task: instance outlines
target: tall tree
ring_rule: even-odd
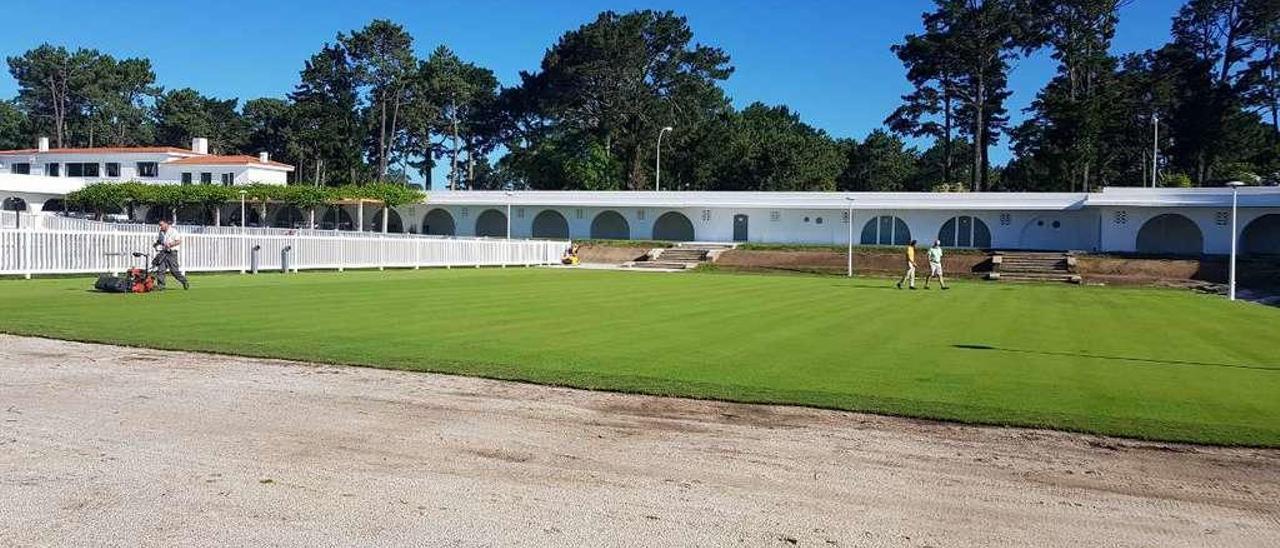
[[[1227,147],[1229,126],[1245,105],[1244,99],[1257,74],[1256,69],[1266,65],[1265,60],[1260,61],[1267,51],[1267,45],[1280,12],[1274,0],[1190,0],[1180,10],[1172,25],[1173,41],[1169,55],[1185,57],[1186,61],[1181,64],[1182,84],[1185,90],[1182,111],[1186,120],[1194,120],[1199,129],[1198,138],[1189,138],[1183,141],[1195,181],[1201,185],[1213,178],[1215,164],[1233,151]]]
[[[157,140],[162,144],[178,147],[189,147],[193,138],[200,137],[209,139],[209,152],[216,154],[229,154],[241,151],[246,141],[246,126],[237,108],[238,99],[222,100],[204,96],[194,89],[185,88],[167,92],[156,102],[157,122]]]
[[[85,88],[85,121],[88,147],[96,144],[133,145],[153,142],[150,106],[163,91],[155,83],[156,77],[148,59],[124,59],[118,61],[110,56],[102,55],[94,63],[94,80]]]
[[[948,43],[952,36],[940,27],[941,19],[925,16],[925,34],[907,36],[902,44],[895,45],[891,48],[907,69],[907,77],[915,90],[901,97],[903,102],[884,122],[891,130],[901,135],[932,138],[940,147],[936,159],[943,184],[952,182],[956,153],[954,145],[957,129],[963,122],[958,119],[958,104],[957,89],[962,71],[959,61],[953,54],[954,46]]]
[[[30,147],[33,141],[27,118],[11,101],[0,101],[0,150],[10,150]]]
[[[926,34],[921,37],[909,37],[899,51],[907,56],[908,68],[917,70],[909,75],[918,87],[919,97],[909,97],[901,116],[890,118],[890,123],[900,132],[920,131],[913,110],[918,109],[922,115],[933,114],[944,97],[948,113],[952,105],[949,101],[954,98],[955,115],[963,121],[962,132],[973,145],[971,187],[980,191],[988,184],[989,148],[997,143],[1007,123],[1005,101],[1009,95],[1007,84],[1010,61],[1020,52],[1029,48],[1025,7],[1018,0],[935,0],[935,10],[923,15]],[[947,85],[940,89],[928,84],[947,78]]]
[[[913,149],[907,148],[901,139],[881,129],[876,129],[861,143],[851,143],[848,149],[848,166],[839,179],[840,190],[890,192],[914,190],[927,190],[917,186],[918,153]]]
[[[1118,11],[1125,0],[1063,0],[1055,2],[1034,4],[1035,42],[1048,45],[1058,65],[1058,74],[1039,93],[1029,110],[1033,118],[1028,123],[1040,125],[1040,131],[1022,131],[1022,138],[1037,137],[1041,142],[1021,148],[1041,155],[1040,160],[1054,177],[1067,181],[1069,190],[1089,191],[1107,169],[1103,162],[1109,155],[1105,148],[1104,133],[1117,108],[1115,75],[1116,61],[1108,52],[1118,19]]]
[[[357,86],[367,89],[366,108],[376,111],[376,131],[374,156],[379,180],[384,180],[395,144],[400,138],[399,116],[413,73],[417,66],[412,50],[412,38],[403,27],[387,20],[379,19],[373,21],[364,28],[347,35],[339,34],[337,41],[346,49],[348,58],[354,68],[353,72]]]
[[[547,52],[537,73],[521,75],[526,105],[548,123],[539,125],[543,131],[587,133],[602,146],[607,157],[618,158],[624,169],[625,188],[636,189],[650,186],[654,141],[662,127],[673,126],[679,128],[672,136],[673,145],[695,132],[693,128],[727,109],[727,102],[717,84],[732,73],[728,55],[718,48],[693,43],[693,34],[686,19],[671,13],[646,10],[623,14],[602,12],[594,21],[562,36]],[[523,134],[507,148],[526,146],[538,135]]]
[[[415,122],[420,136],[417,140],[424,153],[424,162],[446,156],[450,158],[449,188],[458,188],[463,175],[459,164],[462,154],[466,155],[467,167],[465,177],[468,182],[474,179],[476,162],[496,146],[497,133],[496,122],[488,119],[497,102],[499,83],[491,70],[463,61],[447,47],[441,46],[420,67],[415,89]],[[442,137],[440,142],[433,141],[432,136]]]
[[[310,168],[315,184],[334,184],[355,182],[364,169],[360,154],[363,130],[358,111],[359,97],[357,87],[357,77],[345,49],[338,45],[326,44],[320,51],[307,60],[300,74],[300,82],[290,96],[294,103],[291,127],[295,157],[300,164],[299,171]]]
[[[83,115],[87,92],[96,75],[96,68],[102,55],[95,50],[79,49],[70,53],[65,47],[43,44],[18,56],[7,58],[10,75],[17,81],[18,89],[17,103],[30,117],[37,132],[52,131],[55,146],[62,147],[69,145],[71,123]]]

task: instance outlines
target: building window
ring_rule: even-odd
[[[815,224],[821,225],[824,222],[822,217],[816,217],[815,220]]]
[[[711,219],[711,210],[707,209],[703,209],[705,210],[702,210],[701,217],[704,222],[709,222]]]
[[[60,164],[56,163],[47,163],[45,166],[45,176],[56,177],[60,176]]]
[[[110,162],[105,164],[106,168],[106,175],[109,177],[120,177],[120,164],[115,162]]]
[[[464,217],[468,217],[469,213],[469,208],[463,207],[465,208],[461,208],[460,212],[460,216],[466,218]]]
[[[220,175],[221,184],[224,186],[234,186],[234,173],[224,173]]]
[[[773,222],[779,222],[781,217],[780,212],[781,211],[771,211],[770,214],[770,221]]]
[[[200,184],[212,184],[212,180],[213,180],[211,172],[202,172],[200,175]]]
[[[644,220],[645,218],[645,210],[643,209],[639,209],[636,214],[638,220]]]
[[[581,208],[577,208],[575,211],[575,217],[578,219],[583,219],[584,217],[584,210]]]
[[[11,173],[16,174],[29,175],[31,163],[14,163],[11,167]]]
[[[138,162],[137,167],[138,177],[158,177],[158,162]]]
[[[906,245],[911,239],[910,230],[904,221],[895,216],[880,216],[871,219],[864,225],[860,240],[863,245]]]
[[[1120,210],[1115,212],[1113,220],[1114,224],[1119,225],[1123,225],[1127,223],[1127,210]]]
[[[184,185],[188,185],[192,184],[193,180],[193,174],[190,172],[183,172],[181,175],[181,183]]]
[[[1011,223],[1011,213],[1001,213],[999,219],[999,224],[1003,226],[1009,226]]]
[[[1225,211],[1219,211],[1215,213],[1215,224],[1218,226],[1226,226],[1229,221],[1229,212]]]
[[[516,217],[521,219],[525,217],[525,208],[516,208]]]
[[[99,177],[99,164],[95,163],[66,163],[66,171],[68,177]]]
[[[850,221],[850,212],[846,210],[846,211],[841,212],[842,225],[843,224],[848,224]]]

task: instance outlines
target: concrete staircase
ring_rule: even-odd
[[[1053,253],[1005,251],[992,253],[992,270],[986,278],[993,280],[1026,281],[1053,281],[1079,284],[1083,280],[1076,272],[1076,258],[1070,253]]]
[[[692,269],[706,262],[713,262],[718,255],[725,250],[731,249],[735,246],[731,244],[681,243],[671,248],[660,248],[651,250],[643,260],[631,262],[623,265],[630,268],[669,271],[676,271]]]

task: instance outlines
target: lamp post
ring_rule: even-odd
[[[657,141],[655,163],[655,191],[660,190],[660,172],[661,164],[660,160],[661,154],[661,144],[663,135],[667,132],[673,131],[672,127],[668,126],[661,129],[658,136]]]
[[[246,224],[246,196],[247,192],[244,190],[239,190],[240,202],[240,207],[241,221],[240,226],[241,230],[240,232],[242,244],[242,267],[239,272],[243,275],[246,271],[245,264],[247,253]]]
[[[1152,156],[1153,160],[1151,178],[1151,187],[1156,188],[1157,184],[1158,162],[1158,132],[1159,118],[1158,114],[1153,114],[1152,120],[1153,130],[1153,152]]]
[[[512,255],[511,248],[511,213],[513,193],[512,191],[505,191],[504,193],[507,199],[506,208],[506,241],[505,245],[506,249],[506,258],[503,267],[505,268],[506,264],[511,262]]]
[[[853,207],[855,199],[848,195],[845,199],[847,203],[848,242],[847,259],[847,277],[853,278],[853,246],[854,228]]]
[[[1233,181],[1226,183],[1232,190],[1231,231],[1231,244],[1229,274],[1229,300],[1233,301],[1236,300],[1237,245],[1238,242],[1237,227],[1238,189],[1245,183],[1238,181]]]

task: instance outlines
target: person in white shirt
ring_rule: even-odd
[[[935,240],[932,246],[927,252],[927,256],[930,268],[930,272],[925,281],[924,288],[928,290],[930,281],[936,276],[940,285],[943,290],[947,290],[948,286],[946,285],[943,277],[942,258],[943,252],[940,240]]]
[[[181,240],[177,231],[167,220],[160,220],[159,225],[159,233],[155,244],[157,253],[152,263],[156,271],[157,284],[160,289],[165,289],[165,276],[166,272],[172,273],[173,277],[180,282],[184,290],[189,289],[189,283],[187,278],[181,270],[178,258],[178,251],[181,244]]]

